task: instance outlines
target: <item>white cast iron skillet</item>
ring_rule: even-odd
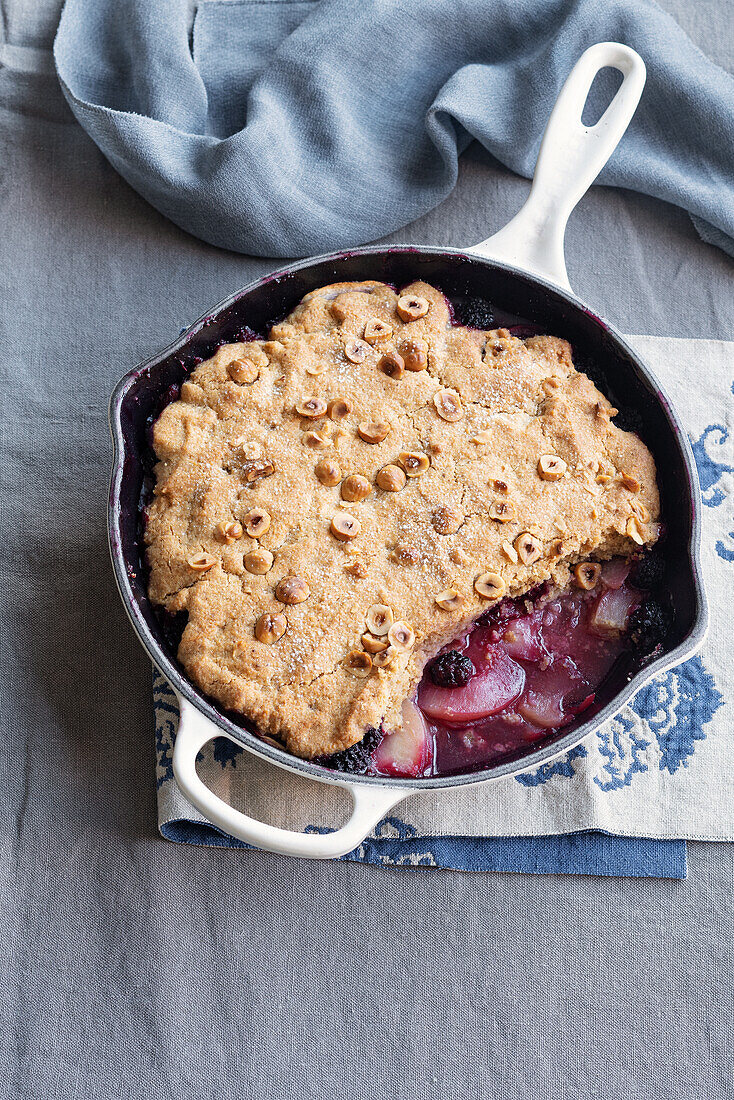
[[[615,150],[636,109],[645,81],[645,64],[634,50],[617,43],[599,43],[586,51],[572,70],[555,105],[542,142],[530,195],[520,212],[496,235],[465,251],[431,248],[366,248],[298,263],[235,294],[190,328],[176,344],[121,379],[111,401],[110,415],[115,451],[109,510],[110,547],[120,593],[139,639],[177,693],[181,713],[173,760],[174,776],[185,795],[212,824],[255,847],[302,857],[331,858],[352,851],[395,804],[421,789],[449,789],[487,781],[537,766],[571,748],[617,711],[648,679],[691,655],[703,639],[708,619],[698,560],[700,498],[695,466],[685,432],[656,380],[618,334],[573,297],[562,252],[567,217]],[[451,296],[452,290],[476,294],[516,315],[544,323],[548,332],[570,339],[574,347],[607,366],[610,389],[636,410],[644,424],[644,437],[655,454],[667,529],[666,560],[676,626],[659,657],[636,667],[608,686],[592,716],[534,751],[473,774],[413,780],[347,776],[297,758],[259,738],[220,710],[185,678],[147,598],[137,515],[144,476],[145,427],[158,412],[168,387],[185,377],[188,353],[205,357],[237,322],[265,332],[269,323],[285,315],[307,291],[332,282],[379,278],[399,286],[418,278],[433,282]],[[209,740],[222,735],[278,766],[322,782],[340,785],[352,793],[353,809],[347,824],[329,834],[297,833],[259,822],[225,803],[203,784],[196,771],[196,755]],[[595,126],[582,125],[581,116],[594,76],[606,66],[620,70],[623,81],[611,103]]]

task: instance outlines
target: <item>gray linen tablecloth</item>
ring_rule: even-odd
[[[718,1100],[732,1097],[732,846],[691,844],[688,882],[407,872],[172,846],[155,833],[149,665],[125,621],[108,565],[103,521],[109,452],[104,406],[120,373],[173,338],[182,325],[269,265],[207,247],[163,220],[121,181],[73,120],[54,81],[49,53],[59,1],[0,0],[0,278],[2,282],[2,598],[9,625],[3,636],[3,858],[0,864],[4,1005],[0,1018],[0,1095],[26,1100],[199,1100],[235,1096],[272,1100],[366,1096],[399,1100],[492,1097]],[[599,189],[586,198],[568,230],[569,270],[574,287],[626,332],[734,338],[731,260],[699,240],[684,213],[638,196]],[[481,239],[517,208],[528,187],[474,148],[464,158],[459,187],[443,206],[399,236],[404,240],[462,245]],[[701,47],[730,69],[734,12],[728,3],[667,1]]]

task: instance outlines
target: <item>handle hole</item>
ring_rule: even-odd
[[[599,70],[593,80],[582,111],[581,122],[585,127],[590,128],[598,123],[618,92],[623,80],[623,74],[616,68],[608,66]]]
[[[201,781],[220,798],[237,810],[265,824],[285,829],[299,831],[307,825],[327,826],[332,829],[343,826],[351,816],[352,796],[343,788],[335,785],[318,783],[277,767],[235,746],[228,738],[214,738],[197,757],[196,770]],[[303,821],[301,817],[304,809],[309,821]]]

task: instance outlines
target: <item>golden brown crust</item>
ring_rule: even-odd
[[[656,539],[659,504],[653,459],[637,436],[614,427],[611,405],[586,376],[574,370],[569,344],[549,335],[520,340],[501,329],[490,333],[451,327],[447,303],[439,291],[419,281],[403,292],[429,301],[427,314],[404,323],[397,310],[398,294],[384,284],[370,282],[321,288],[309,295],[260,343],[225,345],[195,371],[155,424],[156,486],[146,530],[151,598],[169,610],[189,612],[178,655],[192,681],[226,707],[241,713],[303,758],[338,751],[359,741],[368,727],[397,721],[403,699],[412,693],[426,660],[445,640],[491,605],[485,595],[498,590],[497,582],[474,584],[484,574],[500,575],[508,595],[517,595],[548,579],[565,586],[571,566],[581,559],[628,553]],[[427,346],[426,369],[379,369],[382,357],[394,358],[416,341]],[[372,605],[386,605],[397,625],[385,650],[366,626]],[[286,604],[276,597],[278,582],[291,575],[304,581],[285,587],[301,601]],[[405,481],[391,472],[395,490],[379,488],[376,475],[386,466],[405,471]],[[270,519],[258,539],[246,534],[253,511]],[[327,408],[335,399],[349,403],[348,415],[331,418]],[[255,628],[262,616],[282,616],[288,625],[281,636],[268,618]],[[330,462],[328,485],[314,471],[324,458]],[[416,640],[405,649],[406,633],[399,623],[406,621]],[[342,525],[343,513],[358,523]]]

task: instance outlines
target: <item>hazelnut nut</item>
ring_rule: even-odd
[[[404,359],[396,352],[388,352],[380,358],[377,365],[379,370],[386,375],[394,380],[398,380],[403,377],[405,370]]]
[[[189,567],[197,572],[203,573],[213,567],[216,562],[216,558],[206,552],[202,552],[188,557],[186,560]]]
[[[361,531],[361,525],[358,519],[344,511],[339,511],[334,514],[330,524],[330,531],[332,535],[340,541],[349,541],[357,537]]]
[[[405,471],[396,465],[390,464],[379,470],[376,476],[376,483],[379,488],[385,491],[392,492],[399,492],[405,485],[407,480]]]
[[[323,458],[315,465],[315,474],[320,483],[325,486],[330,487],[336,486],[341,479],[341,471],[337,462],[332,459],[327,458]]]
[[[262,509],[256,508],[248,511],[243,517],[244,528],[247,534],[252,538],[259,538],[269,530],[271,522],[271,518],[268,512]]]
[[[396,621],[389,629],[387,635],[390,646],[395,650],[399,652],[404,652],[410,650],[415,642],[415,634],[410,624],[404,621]]]
[[[371,656],[366,652],[358,650],[354,650],[345,657],[344,665],[347,671],[357,678],[366,678],[370,673],[373,663]]]
[[[597,563],[588,562],[584,562],[576,565],[573,570],[573,575],[577,585],[584,590],[589,591],[595,588],[598,583],[601,576],[601,565]]]
[[[372,487],[368,479],[361,475],[350,475],[342,482],[341,489],[341,496],[345,501],[352,502],[360,502],[370,495]]]
[[[554,482],[563,478],[567,471],[568,467],[566,462],[558,456],[551,454],[545,454],[539,458],[537,466],[538,473],[541,479],[550,482]]]
[[[495,572],[485,572],[477,577],[474,583],[475,590],[480,597],[484,599],[496,600],[504,595],[506,588],[506,584],[501,575]]]
[[[365,621],[368,631],[372,634],[380,637],[387,634],[394,621],[392,609],[388,606],[383,604],[375,604],[368,610]]]
[[[514,507],[509,501],[494,501],[489,505],[488,512],[489,518],[501,523],[506,523],[514,520]]]
[[[369,653],[374,655],[385,651],[388,647],[389,643],[381,638],[376,637],[368,632],[364,632],[361,637],[361,641],[364,649]]]
[[[236,541],[242,537],[243,533],[243,526],[238,522],[234,521],[218,523],[217,532],[222,540],[229,544]]]
[[[425,298],[415,295],[407,294],[399,297],[397,303],[397,311],[399,316],[404,322],[408,322],[419,319],[428,313],[430,306],[430,302]]]
[[[254,632],[257,639],[264,644],[272,644],[277,641],[285,634],[287,627],[287,620],[283,614],[274,614],[266,613],[259,617],[255,624]]]
[[[310,587],[304,578],[297,576],[288,576],[280,580],[276,586],[275,591],[275,596],[280,602],[290,606],[299,604],[305,601],[310,595]]]
[[[329,418],[334,421],[342,419],[350,413],[352,408],[350,402],[345,399],[338,398],[329,402],[327,410]]]
[[[453,589],[449,589],[435,595],[434,600],[437,606],[442,609],[448,611],[454,611],[459,609],[463,604],[463,599],[457,590]]]
[[[464,414],[463,407],[459,395],[453,391],[444,389],[437,392],[433,398],[433,403],[439,417],[444,420],[450,422],[455,422],[461,419]]]
[[[234,359],[228,364],[226,369],[229,378],[234,382],[240,385],[251,384],[256,381],[259,376],[260,370],[251,360],[243,359]]]
[[[364,441],[371,444],[377,444],[382,442],[389,434],[390,428],[387,423],[376,421],[378,422],[361,422],[358,426],[357,432],[360,438]]]
[[[370,349],[368,345],[363,341],[356,339],[351,339],[346,342],[344,350],[345,357],[351,362],[355,364],[359,364],[365,361],[366,356]]]
[[[407,477],[414,478],[423,474],[430,467],[430,459],[425,453],[419,452],[402,452],[399,456],[398,460],[405,471]]]
[[[272,567],[274,559],[273,555],[269,550],[259,547],[245,554],[243,562],[246,570],[250,573],[257,575],[265,575]]]
[[[626,527],[626,534],[636,543],[641,546],[644,545],[645,540],[643,536],[639,521],[635,516],[631,516],[627,522]]]
[[[436,532],[442,535],[449,535],[458,531],[464,521],[464,517],[457,509],[442,504],[433,511],[431,519],[432,525]]]
[[[513,545],[517,552],[521,563],[528,566],[534,564],[542,555],[542,544],[540,540],[529,532],[523,532],[515,538]]]
[[[372,345],[381,340],[389,338],[393,332],[392,326],[382,320],[374,319],[366,323],[364,330],[364,338],[366,342]]]
[[[305,399],[296,405],[295,410],[301,416],[311,419],[315,419],[324,415],[327,411],[327,402],[321,398],[313,396]]]
[[[400,348],[400,353],[403,359],[405,369],[412,372],[418,372],[427,368],[428,360],[427,356],[428,346],[426,342],[422,340],[410,340],[402,344]]]

